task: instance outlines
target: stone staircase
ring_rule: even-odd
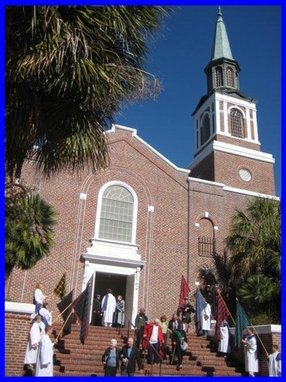
[[[116,338],[118,342],[118,347],[123,347],[123,337],[127,335],[127,329],[122,329],[120,334],[117,328],[109,328],[90,326],[88,336],[83,346],[79,339],[80,327],[74,324],[71,333],[63,337],[56,346],[55,353],[55,357],[54,376],[104,376],[101,358],[105,349],[109,344],[111,338]],[[161,372],[159,364],[151,366],[144,362],[144,369],[143,373],[136,372],[136,376],[221,376],[226,376],[237,377],[245,375],[243,371],[237,368],[233,362],[225,361],[224,357],[218,357],[210,341],[203,337],[199,337],[192,333],[188,334],[189,347],[183,358],[183,367],[178,372],[175,365],[170,365],[168,359],[163,361],[161,367]],[[131,330],[130,337],[134,334]],[[56,330],[60,328],[55,327]]]

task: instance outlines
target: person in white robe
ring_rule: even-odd
[[[245,371],[249,373],[249,376],[254,377],[254,373],[257,373],[259,370],[258,354],[257,349],[257,341],[252,328],[247,328],[247,334],[246,338],[241,340],[241,341],[244,345],[245,363]]]
[[[35,363],[36,365],[36,360],[37,356],[39,343],[42,336],[40,329],[41,317],[38,315],[36,315],[33,321],[33,323],[29,333],[29,336],[26,351],[24,360],[24,364],[29,366],[28,367],[33,370]]]
[[[39,311],[39,315],[40,315],[45,326],[50,325],[52,325],[52,312],[48,310],[48,303],[44,301],[43,306]]]
[[[36,289],[35,289],[33,298],[35,306],[35,313],[38,314],[40,309],[42,308],[43,304],[43,303],[47,298],[47,296],[43,294],[42,290],[43,286],[41,283],[39,283],[36,285]]]
[[[50,336],[52,332],[52,327],[48,324],[45,329],[45,333],[42,337],[39,344],[39,348],[37,356],[36,365],[36,369],[35,376],[53,376],[53,356],[54,352],[53,348],[53,344],[50,338]]]
[[[206,306],[201,312],[201,316],[200,314],[201,322],[201,330],[203,331],[203,335],[206,336],[207,336],[211,326],[211,307],[209,303],[208,302]]]
[[[219,353],[223,353],[225,358],[227,357],[227,353],[228,355],[231,351],[230,350],[230,332],[229,325],[227,321],[228,320],[223,320],[220,326],[220,339],[218,347],[218,351]]]
[[[106,326],[110,327],[112,326],[113,318],[116,307],[116,300],[112,293],[112,290],[108,288],[107,293],[103,298],[101,304],[102,311],[103,315],[102,320],[103,325]]]
[[[266,358],[268,358],[268,362],[269,376],[273,377],[277,377],[281,376],[281,353],[279,352],[279,348],[277,345],[273,345],[272,350],[273,352]]]

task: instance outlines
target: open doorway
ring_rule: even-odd
[[[94,317],[96,316],[97,306],[100,310],[101,303],[95,300],[98,294],[102,297],[106,294],[108,289],[112,289],[111,290],[116,299],[120,294],[125,302],[125,326],[133,327],[135,319],[137,313],[138,303],[138,293],[139,275],[138,273],[126,274],[107,272],[95,271],[95,276],[92,301],[91,302],[92,307],[90,320],[93,324],[97,325],[101,325],[100,315],[97,319],[95,324]]]
[[[125,301],[126,297],[126,284],[127,276],[123,275],[107,273],[96,272],[95,286],[94,293],[95,294],[99,294],[103,297],[106,293],[108,289],[112,289],[113,293],[113,294],[116,298],[119,295],[121,295]]]

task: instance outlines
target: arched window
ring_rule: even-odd
[[[98,238],[104,239],[132,243],[133,216],[134,206],[134,199],[132,194],[126,187],[119,185],[110,185],[104,192],[102,196],[101,211]]]
[[[217,67],[215,70],[215,74],[216,86],[217,87],[223,86],[223,82],[222,69],[221,67]]]
[[[231,87],[235,87],[234,74],[233,68],[229,67],[228,66],[226,70],[227,86]]]
[[[203,144],[209,139],[210,135],[210,121],[209,116],[210,115],[206,114],[203,119],[203,122],[201,128],[201,145]]]
[[[232,136],[240,138],[244,138],[244,121],[242,113],[238,110],[236,109],[232,109],[230,112],[230,132]]]

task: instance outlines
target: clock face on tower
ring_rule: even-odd
[[[245,168],[241,168],[239,171],[239,175],[242,180],[246,182],[249,182],[252,178],[251,172],[247,169]]]

